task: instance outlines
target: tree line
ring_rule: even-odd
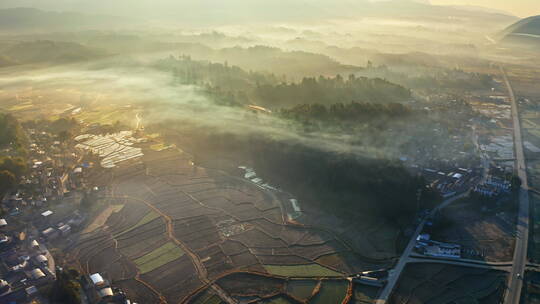
[[[379,78],[358,77],[352,74],[345,78],[339,74],[332,77],[304,77],[300,82],[287,81],[285,76],[277,76],[271,73],[248,72],[236,66],[230,66],[226,63],[214,63],[202,61],[196,61],[186,56],[176,57],[172,56],[155,64],[158,69],[169,71],[172,75],[174,85],[196,85],[202,87],[203,91],[219,103],[230,105],[237,105],[256,104],[274,109],[312,103],[330,104],[355,101],[359,102],[386,103],[399,102],[411,98],[411,91],[404,87]]]
[[[326,122],[361,121],[365,121],[374,119],[397,118],[401,119],[409,116],[415,114],[412,109],[402,104],[398,103],[379,104],[375,103],[367,103],[351,102],[349,103],[337,103],[327,106],[319,103],[313,104],[304,104],[295,106],[291,108],[285,108],[280,110],[280,114],[285,118],[292,119],[299,121],[322,121]]]
[[[398,162],[393,160],[362,157],[346,153],[337,153],[324,151],[297,144],[267,140],[258,140],[252,145],[254,166],[259,174],[275,185],[291,191],[306,203],[316,204],[327,212],[351,219],[360,214],[369,214],[387,219],[403,227],[409,224],[419,208],[431,208],[440,196],[428,186],[421,175],[413,175]]]
[[[22,175],[27,172],[27,166],[25,158],[27,154],[26,145],[27,140],[21,125],[15,117],[10,114],[0,113],[0,149],[4,149],[5,152],[0,155],[0,195],[2,196],[9,190],[15,187]]]

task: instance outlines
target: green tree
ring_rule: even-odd
[[[15,176],[12,172],[6,170],[2,170],[1,172],[0,170],[0,193],[2,196],[8,191],[16,186],[17,182],[17,180]]]
[[[19,178],[24,174],[27,172],[27,165],[24,159],[20,157],[3,157],[5,158],[0,158],[0,170],[5,170],[9,171],[14,174],[17,178]]]
[[[81,286],[77,280],[78,272],[68,271],[58,271],[57,274],[57,279],[54,284],[50,292],[49,296],[50,300],[54,303],[71,304],[81,304],[80,292]]]
[[[67,142],[72,137],[72,133],[70,131],[66,130],[63,130],[59,132],[57,137],[59,141],[63,142]]]

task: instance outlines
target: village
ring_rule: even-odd
[[[113,167],[116,162],[124,161],[140,155],[140,150],[129,148],[130,131],[105,137],[85,135],[74,140],[80,143],[76,146],[58,141],[57,136],[43,130],[28,129],[29,147],[29,173],[23,177],[17,191],[5,195],[2,199],[2,216],[0,223],[0,303],[50,303],[51,293],[70,293],[61,277],[68,276],[68,280],[80,285],[82,291],[78,296],[82,303],[131,303],[123,291],[113,285],[98,273],[83,275],[72,269],[64,269],[53,256],[58,255],[58,251],[69,247],[74,242],[73,235],[80,233],[88,221],[88,212],[84,205],[89,203],[90,197],[96,197],[102,190],[88,182],[87,176],[94,170]],[[119,143],[111,149],[111,141]],[[107,151],[99,149],[106,147]],[[103,159],[99,162],[100,155]]]
[[[23,177],[17,191],[7,194],[2,200],[3,215],[0,221],[1,237],[0,300],[9,303],[49,303],[50,293],[59,282],[59,275],[80,286],[81,303],[131,303],[125,292],[104,273],[80,273],[73,269],[63,269],[63,263],[55,260],[55,251],[68,250],[77,243],[78,238],[92,219],[87,207],[98,197],[110,195],[106,186],[92,184],[93,176],[100,174],[106,176],[108,171],[124,163],[136,162],[146,154],[140,146],[150,140],[141,129],[104,134],[95,131],[96,126],[92,125],[83,128],[69,140],[62,141],[48,131],[37,128],[27,128],[30,173]],[[509,158],[513,158],[511,148],[505,139],[507,135],[496,137],[485,131],[489,127],[478,122],[471,125],[473,131],[472,138],[465,136],[453,139],[457,144],[470,140],[477,151],[462,152],[458,158],[431,162],[432,165],[417,165],[412,157],[402,157],[401,161],[414,173],[423,176],[431,188],[437,191],[444,201],[462,196],[477,195],[492,201],[494,206],[511,191]],[[433,239],[439,236],[432,231],[438,226],[439,217],[430,215],[432,210],[423,210],[418,215],[418,221],[425,221],[424,231],[416,238],[414,256],[449,259],[473,258],[482,259],[483,255],[459,243]],[[257,173],[255,169],[247,166],[239,166],[238,178],[244,180],[263,191],[271,192],[278,197],[285,221],[294,224],[303,214],[301,202],[293,195],[266,182]],[[376,272],[370,271],[357,275],[353,278],[357,283],[380,288],[385,285],[389,271],[383,270]],[[219,232],[225,237],[232,237],[249,229],[249,225],[237,224],[229,219],[218,223]],[[170,149],[162,145],[151,145],[152,150],[159,151]]]

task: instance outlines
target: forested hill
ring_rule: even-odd
[[[332,153],[286,142],[268,141],[262,140],[253,145],[253,160],[258,172],[273,184],[293,192],[304,202],[319,204],[322,209],[330,213],[353,219],[360,214],[369,214],[385,218],[397,226],[404,227],[414,216],[420,203],[420,208],[430,208],[434,201],[438,198],[436,193],[426,187],[425,181],[421,177],[411,175],[401,164],[384,159],[371,159],[343,153]]]
[[[248,72],[238,67],[225,64],[196,61],[184,56],[179,58],[171,57],[156,64],[157,68],[168,71],[173,74],[175,84],[193,84],[205,87],[207,93],[220,103],[241,105],[248,104],[256,104],[270,108],[275,109],[303,104],[322,104],[347,103],[352,101],[376,103],[393,103],[405,101],[411,97],[411,91],[404,87],[379,78],[356,77],[352,74],[345,78],[339,74],[333,77],[306,77],[298,82],[287,82],[284,78],[268,73],[260,73]]]
[[[12,8],[0,9],[0,32],[7,32],[11,34],[15,31],[36,32],[42,32],[48,30],[61,30],[67,27],[72,30],[93,29],[106,29],[116,25],[126,24],[128,18],[123,18],[100,15],[89,15],[73,12],[58,12],[46,11],[30,8]]]
[[[256,87],[256,95],[260,100],[266,104],[278,105],[280,106],[318,103],[323,104],[327,104],[356,101],[376,103],[386,103],[404,101],[410,97],[411,93],[408,89],[379,78],[372,79],[364,77],[356,77],[352,75],[345,79],[339,75],[335,77],[329,78],[325,77],[313,78],[305,78],[299,83],[284,83],[277,85],[265,85]]]
[[[356,121],[365,122],[373,120],[405,118],[415,114],[411,108],[399,103],[378,104],[370,103],[362,103],[352,102],[350,103],[339,103],[328,106],[317,104],[306,104],[300,105],[287,109],[282,109],[280,112],[283,117],[303,122],[317,121],[330,123]]]
[[[19,122],[14,116],[10,114],[0,113],[0,149],[12,148],[17,149],[24,149],[24,145],[25,137],[23,130]]]
[[[52,41],[46,40],[38,40],[36,41],[25,41],[3,47],[0,48],[0,67],[3,61],[5,65],[36,63],[50,63],[59,64],[88,61],[103,58],[109,54],[101,50],[81,45],[77,43]]]
[[[18,179],[25,173],[27,168],[25,159],[26,151],[25,147],[26,141],[26,137],[20,124],[15,117],[9,114],[0,113],[0,192],[0,196],[3,196],[5,192],[12,189],[16,184]]]
[[[523,19],[513,24],[506,29],[501,33],[502,38],[508,35],[518,34],[533,35],[540,36],[540,15],[538,16],[534,16]]]

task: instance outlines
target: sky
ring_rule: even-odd
[[[540,15],[540,0],[430,0],[431,4],[442,5],[469,5],[480,6],[493,9],[502,10],[513,14],[520,17],[526,17],[534,15]]]
[[[216,3],[223,7],[225,2],[221,0],[0,0],[0,8],[13,7],[34,7],[43,9],[58,10],[65,10],[82,11],[92,13],[114,13],[147,12],[154,10],[171,11],[171,8],[183,7],[184,8],[192,6],[198,7],[203,6],[216,6]],[[431,3],[437,5],[467,5],[478,6],[507,12],[520,17],[526,17],[534,15],[540,15],[540,0],[392,0],[402,2],[411,1],[425,3]],[[329,6],[335,5],[334,0],[297,0],[293,1],[279,0],[272,0],[267,2],[266,0],[225,0],[227,3],[227,8],[235,8],[242,9],[246,3],[254,4],[258,1],[280,8],[278,11],[283,14],[291,14],[291,11],[302,10],[301,6],[317,4],[323,8]],[[361,7],[364,1],[369,1],[373,2],[390,0],[339,0],[343,6],[357,7]]]

